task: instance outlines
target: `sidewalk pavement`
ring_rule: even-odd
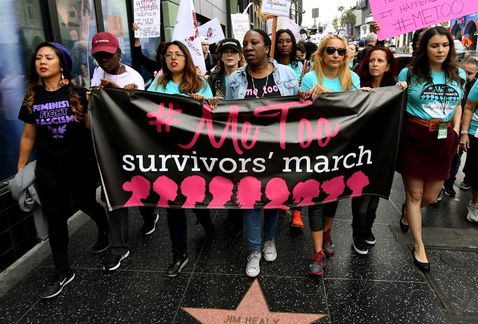
[[[202,228],[194,225],[194,216],[189,212],[189,263],[177,278],[165,278],[165,271],[172,257],[165,214],[162,210],[156,232],[146,239],[138,235],[142,220],[135,208],[130,212],[131,254],[115,273],[104,273],[100,267],[108,254],[92,255],[89,251],[96,238],[95,224],[84,215],[77,216],[69,228],[78,229],[71,234],[70,255],[76,277],[56,299],[41,302],[39,294],[47,283],[47,276],[54,269],[47,242],[41,244],[0,276],[0,323],[79,323],[133,322],[148,323],[197,323],[190,308],[210,309],[204,322],[239,323],[276,323],[293,312],[297,323],[301,318],[300,313],[317,315],[318,323],[478,323],[478,226],[466,222],[467,205],[472,193],[457,188],[457,198],[444,197],[439,206],[424,208],[423,235],[432,269],[429,274],[424,275],[413,264],[410,233],[403,234],[398,225],[401,205],[404,200],[403,187],[400,176],[396,174],[390,200],[381,200],[373,230],[378,242],[365,257],[352,252],[351,210],[349,198],[340,202],[332,233],[337,252],[335,256],[329,258],[325,276],[321,279],[311,277],[306,274],[312,248],[307,216],[304,215],[305,229],[302,235],[293,235],[289,232],[287,216],[280,217],[276,238],[278,257],[274,263],[262,262],[258,282],[268,307],[269,317],[258,317],[254,305],[261,297],[248,304],[251,311],[249,318],[233,311],[237,308],[244,310],[243,297],[255,295],[254,280],[245,276],[245,265],[248,252],[245,239],[229,239],[225,233],[225,210],[213,211],[214,221],[218,230],[217,238],[212,242],[206,242]]]

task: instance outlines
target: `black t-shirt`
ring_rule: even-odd
[[[277,97],[281,96],[280,91],[278,87],[275,82],[273,72],[266,77],[261,79],[252,78],[248,73],[247,76],[248,85],[246,91],[245,98],[252,98],[273,97]]]
[[[84,121],[74,121],[69,94],[73,87],[69,85],[51,92],[45,90],[43,86],[35,86],[35,97],[31,113],[24,104],[20,110],[18,118],[26,123],[37,125],[36,138],[36,146],[38,163],[41,163],[44,167],[48,164],[57,165],[67,159],[78,157],[79,154],[89,153],[91,148],[91,138],[85,125]],[[75,88],[81,99],[81,103],[86,113],[88,105],[86,97],[86,90],[83,88]]]

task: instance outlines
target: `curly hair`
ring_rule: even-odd
[[[373,78],[370,73],[369,65],[371,56],[373,52],[377,51],[381,51],[385,52],[387,64],[389,65],[389,70],[385,72],[381,80],[380,86],[390,86],[395,84],[396,80],[397,66],[397,62],[392,52],[388,48],[381,46],[376,46],[369,49],[357,69],[357,73],[360,77],[361,83],[362,86],[369,87],[372,85]]]
[[[63,55],[51,42],[41,42],[36,48],[31,57],[28,78],[27,91],[23,101],[23,103],[31,114],[32,108],[35,98],[36,91],[35,90],[39,85],[40,77],[36,69],[36,57],[39,50],[44,47],[49,47],[54,50],[60,61],[60,66],[63,70],[63,77],[71,82],[71,72]],[[77,122],[84,120],[86,115],[85,110],[82,104],[80,95],[75,87],[68,85],[67,88],[70,104],[74,119]]]
[[[198,77],[194,63],[191,55],[187,47],[182,43],[178,41],[171,41],[173,42],[166,43],[162,50],[163,59],[167,51],[170,46],[174,45],[178,46],[180,50],[185,56],[185,68],[184,66],[182,81],[179,87],[179,90],[181,93],[190,94],[199,92],[205,83],[202,79]],[[162,62],[162,69],[163,73],[156,81],[156,87],[161,86],[165,89],[168,82],[172,80],[172,74],[168,67],[165,58]]]
[[[323,38],[320,43],[316,51],[312,54],[311,59],[313,62],[313,69],[317,75],[318,83],[321,85],[324,77],[323,69],[324,69],[323,55],[327,46],[329,40],[337,39],[342,42],[343,48],[348,49],[348,44],[345,38],[341,36],[337,35],[328,35]],[[349,91],[352,87],[352,81],[351,72],[348,66],[349,58],[349,51],[347,50],[344,56],[343,61],[339,68],[338,75],[341,85],[344,91]]]
[[[445,28],[441,26],[435,26],[427,29],[419,41],[416,53],[415,52],[410,66],[411,73],[418,82],[432,82],[431,71],[428,54],[428,45],[429,41],[433,36],[438,35],[446,36],[449,44],[449,51],[446,59],[442,64],[442,68],[450,81],[456,81],[460,86],[464,86],[465,82],[459,75],[458,68],[458,64],[456,60],[456,53],[453,39],[449,31]]]

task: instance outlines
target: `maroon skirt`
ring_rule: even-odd
[[[448,179],[453,158],[457,152],[458,140],[458,136],[451,126],[447,128],[447,138],[443,139],[437,139],[438,134],[438,130],[430,131],[428,127],[413,122],[405,118],[396,169],[402,175],[425,180],[435,180],[439,181]]]

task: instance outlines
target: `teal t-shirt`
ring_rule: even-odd
[[[301,62],[296,62],[296,64],[288,64],[289,67],[293,70],[298,81],[300,81],[302,73],[303,65]]]
[[[165,88],[161,85],[158,86],[156,80],[154,80],[150,86],[147,91],[162,93],[169,94],[177,94],[185,96],[190,96],[187,94],[179,92],[179,85],[178,85],[171,80],[168,82]],[[213,97],[212,91],[211,90],[209,86],[205,81],[201,80],[203,85],[203,86],[197,93],[202,95],[207,99],[209,99]]]
[[[441,119],[446,122],[452,119],[456,108],[462,99],[464,94],[464,88],[458,82],[454,81],[446,80],[446,76],[445,72],[431,72],[432,83],[418,82],[412,77],[407,91],[408,97],[406,111],[411,115],[425,120],[436,119]],[[406,66],[399,74],[397,80],[400,81],[406,81],[407,77],[408,69]],[[459,69],[459,76],[466,81],[466,75],[463,69]]]
[[[475,108],[474,113],[471,120],[468,134],[478,138],[478,106],[476,107]],[[467,99],[472,101],[476,103],[478,103],[478,81],[476,81],[470,91]]]
[[[302,91],[306,91],[318,84],[318,80],[317,75],[315,71],[311,71],[304,75],[300,89]],[[321,86],[325,87],[333,92],[343,92],[344,90],[342,86],[338,77],[331,79],[324,77]],[[351,89],[348,91],[357,91],[360,87],[360,78],[356,73],[351,71],[352,85]]]

